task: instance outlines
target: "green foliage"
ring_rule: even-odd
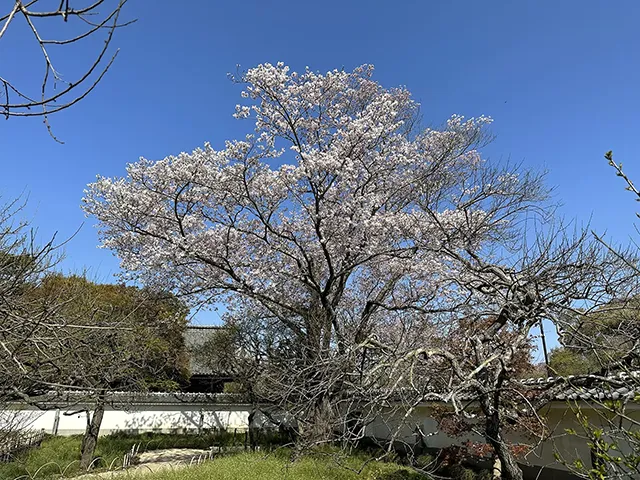
[[[577,351],[567,348],[560,347],[552,350],[549,356],[549,366],[554,375],[562,376],[586,374],[591,373],[599,369],[597,364],[594,359]]]
[[[564,346],[551,352],[550,365],[556,374],[562,375],[620,371],[640,368],[640,354],[637,350],[636,340],[640,335],[640,296],[623,300],[613,300],[596,310],[567,319],[563,326],[563,334],[560,340]]]
[[[427,454],[423,454],[418,456],[415,460],[416,466],[419,468],[423,469],[429,467],[435,467],[434,463],[435,457],[431,455]]]
[[[493,475],[491,470],[485,469],[476,474],[476,480],[491,480],[493,479]]]
[[[579,431],[572,428],[565,430],[567,434],[577,436],[588,445],[590,452],[590,458],[564,458],[556,452],[556,459],[564,464],[574,473],[583,478],[594,480],[603,480],[607,478],[630,478],[640,473],[640,431],[622,421],[627,415],[624,404],[619,401],[607,401],[601,403],[601,408],[592,411],[593,418],[586,414],[579,404],[571,404],[576,422],[581,427]]]
[[[180,385],[188,381],[188,360],[184,339],[184,332],[187,322],[187,308],[176,298],[151,291],[123,285],[98,284],[79,276],[65,276],[61,274],[48,274],[40,277],[37,284],[22,294],[30,308],[25,317],[36,325],[21,321],[9,328],[13,343],[27,345],[20,353],[20,362],[30,381],[45,390],[73,390],[79,394],[78,401],[85,408],[98,412],[102,410],[108,391],[119,390],[133,392],[176,390]],[[83,444],[82,458],[85,466],[90,463],[100,426],[101,414],[95,414]],[[17,331],[22,323],[27,323],[27,331],[23,333]],[[12,364],[13,355],[1,363]]]
[[[223,393],[238,394],[245,393],[245,389],[242,384],[235,382],[225,382],[223,388]]]
[[[187,308],[174,297],[123,285],[97,284],[79,276],[67,276],[53,274],[45,277],[34,295],[46,298],[55,297],[59,299],[58,314],[64,321],[67,341],[60,353],[65,361],[60,364],[55,381],[59,383],[61,374],[71,376],[70,383],[80,387],[91,388],[164,391],[173,390],[188,381],[188,359],[184,342],[184,333],[187,323]]]

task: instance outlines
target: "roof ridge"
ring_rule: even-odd
[[[591,378],[595,379],[624,380],[631,378],[640,378],[640,370],[633,370],[629,371],[621,371],[616,373],[605,375],[594,374],[592,373],[586,374],[564,375],[560,375],[544,377],[530,377],[517,380],[519,382],[524,384],[541,383],[550,383],[562,380],[582,379]]]
[[[191,325],[191,324],[186,326],[187,329],[221,329],[228,328],[222,325]]]

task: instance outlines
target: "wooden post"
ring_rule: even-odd
[[[494,480],[500,480],[502,477],[502,467],[501,462],[498,456],[496,455],[495,454],[494,461],[492,471],[492,476]]]
[[[54,422],[52,430],[52,435],[56,436],[57,435],[58,435],[59,426],[60,418],[60,409],[56,409],[55,413]]]

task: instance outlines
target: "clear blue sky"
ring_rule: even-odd
[[[51,118],[54,131],[66,144],[55,144],[39,120],[12,119],[0,122],[0,191],[8,199],[26,190],[30,195],[29,212],[43,239],[57,231],[60,238],[71,235],[84,221],[85,225],[67,247],[66,270],[88,269],[100,280],[111,281],[118,262],[109,252],[98,250],[96,233],[79,208],[83,188],[99,174],[110,176],[123,175],[125,164],[143,156],[153,159],[194,149],[207,141],[221,147],[224,140],[245,132],[247,125],[231,118],[241,90],[225,77],[240,64],[244,69],[262,62],[283,61],[299,71],[306,66],[321,71],[370,63],[376,65],[376,78],[386,86],[406,85],[421,104],[425,122],[438,124],[455,112],[466,116],[489,115],[495,119],[493,130],[498,139],[484,152],[491,157],[521,161],[532,169],[549,169],[549,185],[555,187],[555,198],[564,204],[561,214],[584,221],[591,219],[593,227],[625,242],[633,232],[634,210],[638,206],[602,157],[609,148],[640,184],[640,33],[640,1],[614,1],[391,1],[272,1],[216,2],[205,0],[187,2],[130,0],[123,15],[139,22],[119,32],[113,43],[122,49],[115,64],[100,86],[82,103]],[[17,67],[24,35],[17,26],[0,44],[1,75],[27,75]],[[59,52],[61,72],[81,68],[75,60],[96,44],[88,44],[70,58]],[[40,74],[40,62],[28,75]]]

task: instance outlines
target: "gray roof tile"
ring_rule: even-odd
[[[192,375],[212,375],[221,373],[219,372],[213,372],[210,367],[198,359],[197,353],[198,349],[205,345],[207,341],[211,340],[215,333],[224,329],[224,327],[218,326],[199,326],[191,325],[187,327],[184,335],[185,345],[189,354],[190,370]]]

